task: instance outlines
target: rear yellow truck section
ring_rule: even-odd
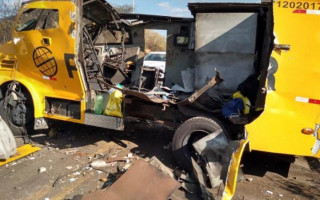
[[[274,14],[274,22],[275,46],[286,46],[290,49],[275,48],[270,62],[269,73],[267,80],[267,92],[265,109],[261,116],[246,127],[251,150],[306,156],[313,156],[312,149],[316,142],[315,134],[308,135],[302,133],[302,130],[307,128],[315,130],[315,125],[320,123],[317,117],[319,112],[320,96],[320,86],[319,82],[320,78],[319,57],[320,35],[320,1],[291,1],[277,0],[273,2]],[[319,150],[314,154],[320,158]]]
[[[248,136],[246,142],[242,142],[239,148],[234,153],[231,160],[228,172],[228,176],[222,199],[231,199],[235,193],[236,181],[240,162],[244,147],[248,141],[251,150],[294,155],[309,156],[320,157],[320,133],[319,129],[320,119],[319,111],[320,97],[320,86],[319,82],[320,78],[319,57],[320,35],[320,2],[316,1],[287,1],[277,0],[273,2],[274,14],[274,20],[275,48],[271,56],[267,79],[266,88],[267,93],[265,107],[261,116],[251,123],[245,126]]]
[[[76,50],[76,42],[77,34],[76,29],[77,25],[76,20],[76,5],[71,1],[36,1],[23,4],[17,17],[15,26],[13,32],[13,41],[4,48],[10,47],[13,50],[7,55],[2,55],[2,59],[11,58],[15,60],[15,66],[8,69],[1,65],[0,85],[8,81],[15,80],[23,84],[31,93],[35,109],[34,118],[40,118],[45,117],[81,123],[83,122],[85,106],[83,100],[85,94],[79,72],[74,61]],[[65,116],[50,114],[45,111],[45,98],[49,98],[48,97],[75,101],[76,102],[81,102],[81,117],[78,119],[73,119]],[[29,15],[40,16],[37,22]],[[37,27],[31,29],[32,25]],[[42,20],[41,17],[47,17]]]

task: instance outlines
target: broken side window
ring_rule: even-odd
[[[21,15],[18,20],[17,24],[16,29],[17,32],[34,30],[41,30],[58,28],[59,26],[59,13],[57,9],[41,9],[29,8],[31,9],[26,9]]]

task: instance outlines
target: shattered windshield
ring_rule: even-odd
[[[17,23],[16,30],[17,32],[35,30],[41,30],[57,28],[59,27],[59,14],[58,10],[54,9],[38,9],[32,8],[24,11],[20,17]]]
[[[83,13],[85,18],[96,23],[100,25],[103,25],[115,20],[119,19],[119,17],[115,10],[112,10],[112,9],[109,4],[106,4],[101,1],[97,0],[85,0],[84,3],[84,9]]]
[[[145,61],[166,61],[166,54],[149,54],[145,59]]]

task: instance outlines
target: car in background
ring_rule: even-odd
[[[150,52],[144,59],[143,65],[144,67],[155,68],[159,70],[160,72],[160,77],[158,78],[164,78],[164,76],[166,65],[166,52]]]

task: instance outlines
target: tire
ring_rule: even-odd
[[[13,107],[9,105],[8,104],[6,110],[4,107],[4,99],[0,99],[0,114],[1,118],[5,121],[12,132],[14,136],[20,136],[24,134],[29,134],[32,132],[33,128],[34,121],[33,114],[33,105],[28,100],[26,103],[20,104],[14,107]],[[17,117],[18,119],[19,117],[18,121],[22,121],[21,122],[17,122]],[[23,113],[23,115],[20,114]]]
[[[227,133],[223,126],[219,121],[215,119],[211,119],[203,117],[196,117],[188,120],[183,123],[176,131],[174,135],[172,144],[173,152],[175,158],[177,162],[181,167],[189,172],[193,171],[192,163],[191,162],[191,158],[196,156],[195,150],[193,148],[192,144],[197,141],[206,136],[220,129],[225,133],[227,138],[229,138]]]

